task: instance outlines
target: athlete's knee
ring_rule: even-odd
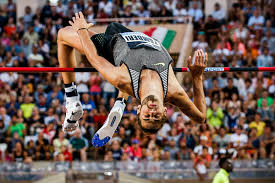
[[[64,41],[66,39],[64,39],[66,34],[68,34],[68,32],[73,28],[70,26],[66,26],[66,27],[59,29],[57,37],[57,39],[60,43],[60,41]]]

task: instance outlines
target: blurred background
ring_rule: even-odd
[[[109,183],[113,182],[138,183],[157,182],[161,183],[200,182],[210,182],[217,171],[219,158],[231,155],[235,169],[230,176],[231,182],[275,182],[275,129],[274,110],[275,73],[262,72],[220,73],[205,73],[204,88],[207,106],[207,124],[201,125],[192,124],[188,118],[174,106],[168,106],[168,120],[157,134],[146,137],[135,127],[137,102],[133,97],[129,100],[118,132],[107,145],[101,148],[93,148],[91,141],[92,136],[103,124],[114,102],[118,91],[98,73],[76,73],[76,81],[85,112],[80,122],[80,129],[73,135],[65,135],[60,128],[65,116],[63,83],[60,73],[27,74],[9,73],[0,73],[0,182],[28,182],[75,183],[94,182]],[[222,67],[274,67],[275,45],[275,0],[122,0],[0,0],[0,67],[58,67],[57,54],[57,34],[59,29],[68,25],[68,20],[77,12],[82,11],[90,22],[96,25],[92,28],[98,32],[104,32],[109,22],[119,22],[133,30],[142,32],[159,40],[174,58],[174,66],[181,67],[186,66],[185,59],[197,49],[202,49],[209,54],[209,66]],[[178,79],[192,100],[193,91],[190,74],[177,74]],[[76,54],[79,68],[88,65],[84,56]]]

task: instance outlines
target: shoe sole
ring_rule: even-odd
[[[121,119],[123,114],[118,111],[113,111],[110,115],[107,120],[104,124],[96,133],[93,137],[92,140],[92,145],[95,147],[101,147],[105,145],[111,139],[117,128]],[[120,108],[119,110],[121,110]]]

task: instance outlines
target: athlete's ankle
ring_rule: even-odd
[[[76,86],[74,82],[68,84],[64,84],[65,88],[64,88],[65,90],[66,98],[74,97],[72,98],[78,97],[78,94]]]

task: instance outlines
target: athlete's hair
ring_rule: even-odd
[[[137,122],[137,126],[136,124],[137,128],[139,128],[144,134],[145,135],[149,135],[157,133],[159,129],[160,130],[161,129],[163,125],[167,120],[166,115],[163,115],[163,116],[160,121],[159,119],[158,122],[153,121],[155,120],[149,121],[147,122],[149,122],[157,124],[153,126],[155,127],[150,128],[146,128],[142,126],[140,116],[140,114],[138,114]]]
[[[226,161],[229,159],[225,157],[226,158],[221,158],[219,162],[219,167],[221,168],[225,165],[223,164],[227,162]]]

